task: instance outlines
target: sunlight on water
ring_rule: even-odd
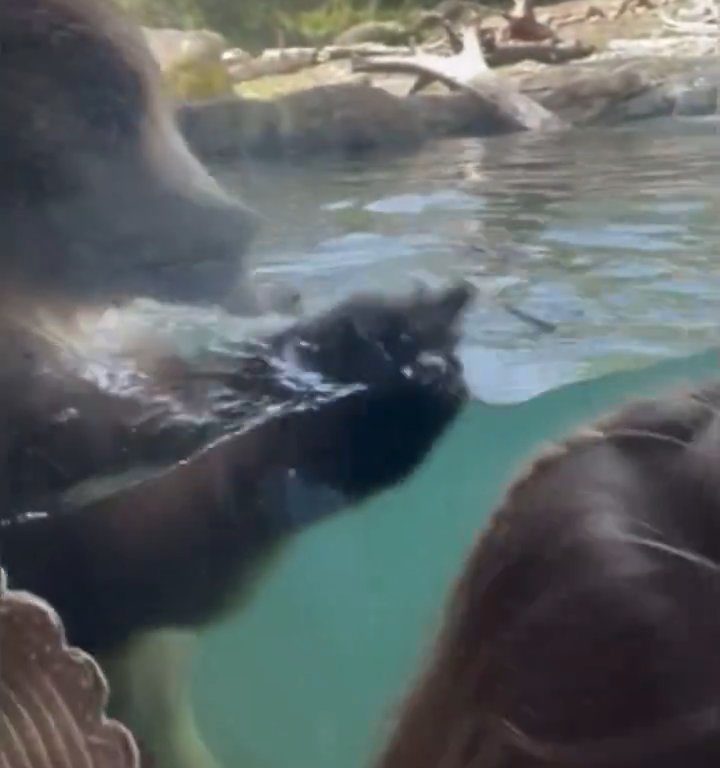
[[[717,252],[720,241],[720,151],[717,121],[695,121],[682,132],[659,125],[543,136],[524,135],[433,144],[419,155],[352,160],[326,159],[297,164],[242,164],[216,169],[225,183],[240,189],[267,221],[254,255],[259,278],[300,286],[309,307],[325,305],[357,289],[404,290],[419,279],[432,284],[450,277],[467,276],[481,288],[481,297],[467,321],[464,358],[476,383],[475,393],[492,402],[518,401],[563,383],[702,349],[715,343],[720,276]],[[558,327],[547,335],[505,309],[505,302]]]

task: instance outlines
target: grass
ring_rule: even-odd
[[[375,20],[388,20],[407,21],[420,7],[434,4],[431,0],[422,1],[400,0],[388,7],[379,0],[327,0],[320,2],[309,0],[264,0],[260,2],[242,2],[238,0],[117,0],[120,4],[132,13],[141,23],[151,26],[168,26],[186,29],[205,27],[222,33],[232,43],[254,51],[277,43],[278,35],[282,34],[288,44],[323,44],[355,24]]]

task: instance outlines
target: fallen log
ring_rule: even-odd
[[[353,72],[363,72],[406,73],[416,75],[417,79],[410,92],[414,94],[433,81],[441,82],[451,90],[468,94],[480,102],[485,109],[494,114],[495,118],[512,130],[549,130],[561,128],[565,125],[558,117],[535,101],[519,92],[512,83],[498,77],[490,71],[479,41],[478,35],[474,28],[466,28],[462,33],[463,50],[454,56],[442,56],[420,52],[412,56],[398,57],[391,56],[375,58],[359,57],[352,59]]]
[[[486,59],[489,66],[495,67],[515,64],[522,61],[530,60],[548,64],[556,64],[587,57],[595,52],[594,46],[577,41],[569,43],[498,43],[486,53]]]
[[[489,68],[475,31],[471,28],[466,28],[461,35],[463,46],[460,52],[451,56],[445,56],[420,51],[408,56],[367,57],[360,55],[352,58],[353,71],[368,72],[406,73],[427,76],[444,84],[452,90],[466,90],[468,83],[479,75],[487,72]]]

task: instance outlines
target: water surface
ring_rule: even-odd
[[[310,307],[330,303],[357,289],[402,290],[421,280],[431,283],[460,275],[473,279],[482,293],[465,327],[465,357],[477,392],[490,401],[518,401],[562,383],[702,349],[716,342],[720,288],[720,123],[714,120],[675,120],[615,129],[589,130],[542,136],[525,135],[434,143],[418,154],[267,164],[244,163],[215,169],[226,184],[240,191],[267,219],[253,257],[261,277],[300,286]],[[550,334],[507,311],[507,303],[556,327]]]

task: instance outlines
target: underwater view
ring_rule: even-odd
[[[720,396],[718,328],[720,290],[720,11],[715,0],[494,0],[285,0],[269,3],[185,0],[1,0],[0,22],[0,768],[709,768],[720,761]]]

